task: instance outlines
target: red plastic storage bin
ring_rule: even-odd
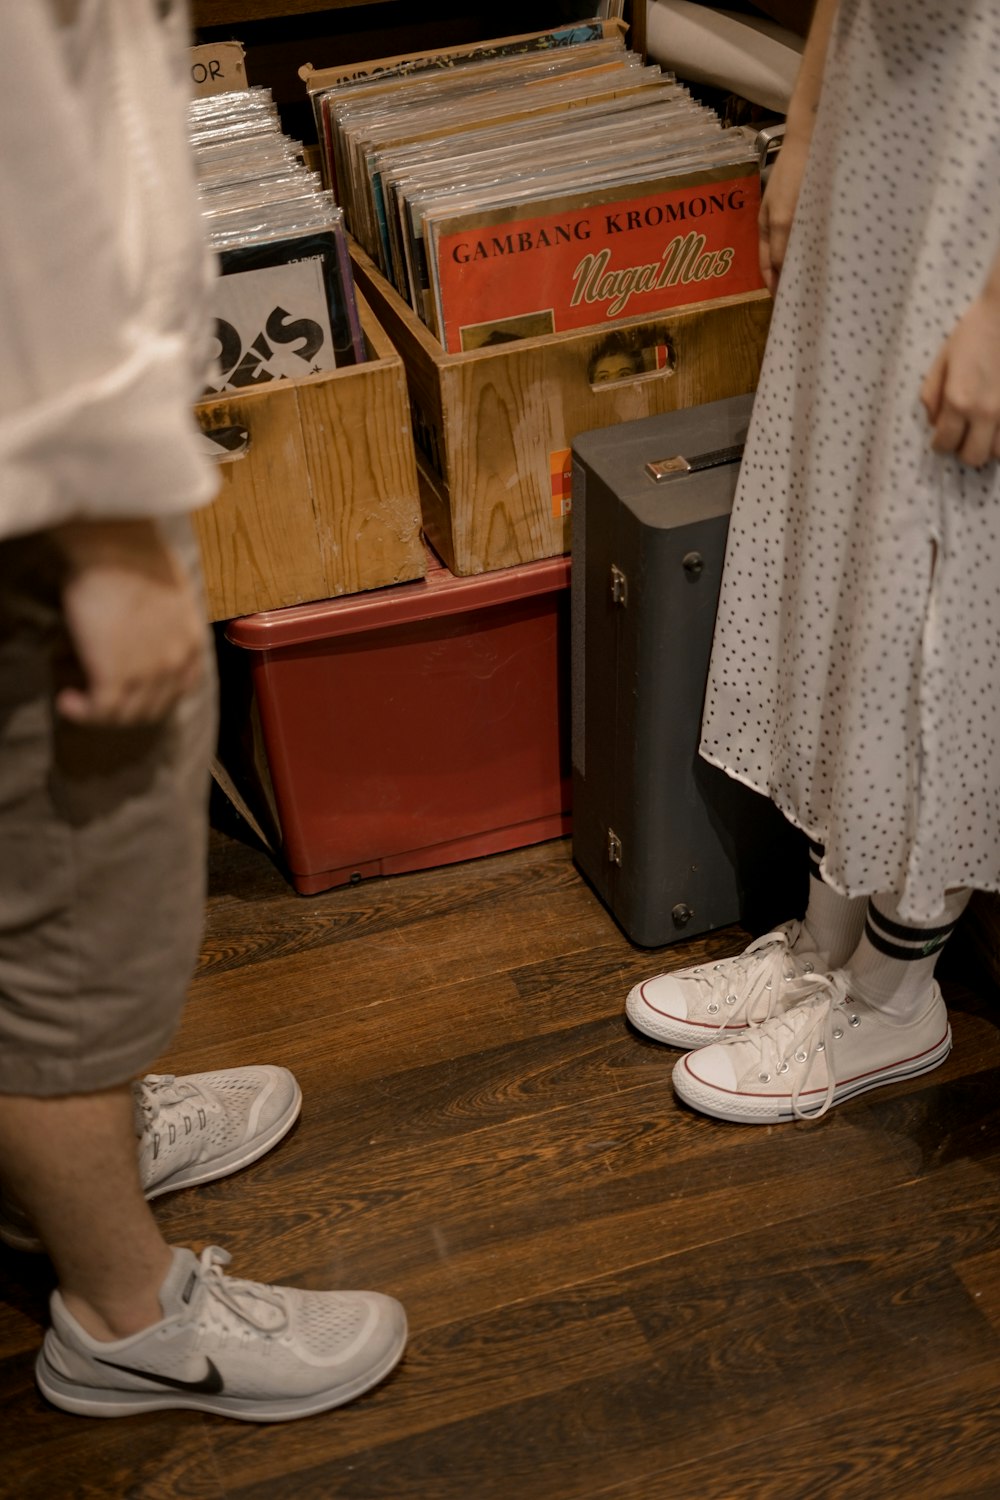
[[[484,855],[569,833],[571,786],[569,735],[569,558],[558,557],[478,576],[457,578],[435,561],[424,580],[366,594],[247,616],[228,623],[225,633],[231,644],[250,653],[252,679],[281,832],[282,850],[295,889],[308,895],[360,877],[408,871]]]

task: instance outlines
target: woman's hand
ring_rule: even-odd
[[[786,137],[770,171],[761,206],[758,224],[760,269],[765,284],[773,296],[776,291],[784,261],[790,231],[799,195],[809,147],[809,141]]]
[[[955,453],[962,462],[977,468],[1000,456],[1000,295],[989,289],[972,304],[943,345],[921,387],[920,396],[933,430],[931,446],[936,453]]]
[[[785,133],[777,158],[770,172],[759,219],[759,253],[762,278],[773,296],[776,291],[785,258],[788,239],[798,200],[819,103],[826,58],[839,0],[815,0],[809,33],[787,113]]]

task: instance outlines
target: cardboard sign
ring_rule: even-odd
[[[190,62],[193,96],[201,97],[233,90],[246,90],[248,86],[245,64],[245,53],[241,42],[228,41],[207,45],[197,46],[190,48]]]

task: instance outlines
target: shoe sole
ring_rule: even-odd
[[[297,1080],[293,1079],[295,1092],[284,1114],[275,1121],[266,1136],[258,1136],[251,1142],[207,1163],[195,1163],[174,1173],[145,1192],[147,1202],[183,1188],[202,1185],[232,1174],[253,1163],[266,1154],[287,1135],[298,1118],[302,1107],[302,1092]]]
[[[261,1400],[169,1391],[145,1393],[137,1391],[105,1390],[68,1381],[52,1368],[42,1348],[36,1360],[35,1378],[41,1392],[54,1406],[76,1415],[110,1419],[164,1410],[182,1409],[193,1410],[243,1421],[272,1423],[299,1419],[333,1409],[352,1401],[384,1380],[402,1359],[407,1339],[407,1321],[401,1310],[400,1323],[390,1348],[379,1362],[346,1384],[310,1396]]]
[[[732,1093],[702,1082],[689,1071],[686,1057],[678,1061],[672,1075],[675,1090],[681,1099],[699,1112],[730,1123],[767,1125],[790,1122],[809,1116],[809,1103],[801,1101],[805,1115],[797,1115],[792,1108],[789,1096],[761,1096]],[[831,1108],[871,1090],[928,1073],[943,1063],[951,1051],[952,1036],[949,1024],[942,1040],[932,1048],[915,1058],[844,1081],[834,1087]],[[825,1094],[824,1090],[811,1090],[809,1094],[820,1094],[820,1104]]]

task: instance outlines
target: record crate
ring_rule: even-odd
[[[219,753],[235,798],[281,858],[297,891],[307,895],[367,877],[422,869],[520,847],[569,833],[572,790],[569,733],[569,558],[559,557],[471,578],[458,578],[429,556],[424,580],[323,603],[259,613],[219,627],[223,738]]]
[[[570,549],[570,445],[579,433],[750,392],[756,388],[771,312],[771,295],[762,291],[686,306],[653,318],[625,319],[601,327],[527,338],[461,353],[448,353],[357,244],[352,241],[356,278],[403,360],[410,392],[424,531],[452,572],[467,576],[564,553]],[[598,379],[597,363],[624,333],[626,344],[643,352],[644,368],[624,376],[612,369],[608,381]]]
[[[213,504],[193,516],[202,555],[209,618],[215,621],[383,586],[420,577],[425,567],[409,401],[402,361],[359,290],[357,300],[368,361],[318,375],[225,394],[199,402],[194,410],[200,426],[227,455],[220,463],[221,490]]]

